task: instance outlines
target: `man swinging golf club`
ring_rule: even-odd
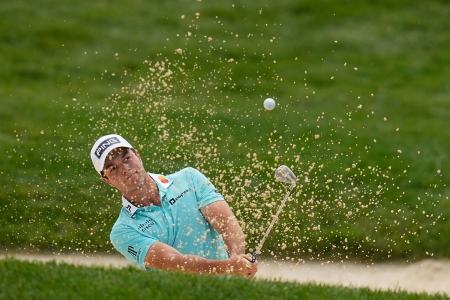
[[[258,262],[251,263],[245,255],[245,241],[243,232],[230,208],[222,196],[202,173],[192,168],[186,168],[169,175],[146,173],[139,153],[122,136],[112,134],[98,138],[91,151],[91,158],[95,168],[103,181],[121,192],[123,206],[110,234],[111,241],[114,247],[131,262],[145,269],[153,269],[188,272],[206,274],[233,275],[253,277],[258,269]]]

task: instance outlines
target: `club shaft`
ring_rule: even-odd
[[[278,219],[278,217],[284,206],[291,192],[295,185],[296,184],[291,184],[290,188],[289,189],[279,207],[275,215],[274,215],[270,224],[264,235],[259,244],[256,248],[255,252],[258,256],[260,253],[261,249],[271,230],[275,223]]]

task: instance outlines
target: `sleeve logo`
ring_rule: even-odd
[[[134,248],[133,246],[128,246],[128,253],[129,253],[135,258],[133,259],[137,259],[137,253]]]

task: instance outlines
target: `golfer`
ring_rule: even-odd
[[[146,173],[142,160],[138,152],[120,135],[112,134],[98,138],[91,151],[91,158],[95,168],[103,181],[121,192],[123,206],[110,234],[111,241],[114,247],[130,261],[144,269],[153,269],[188,272],[205,274],[234,275],[252,277],[257,273],[258,263],[250,263],[245,254],[245,240],[243,232],[236,218],[224,198],[202,173],[192,168],[186,168],[169,175]]]

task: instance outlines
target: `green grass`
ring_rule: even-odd
[[[313,284],[305,284],[260,280],[250,280],[239,278],[230,278],[159,272],[145,272],[132,267],[120,269],[97,267],[84,267],[65,264],[29,262],[24,262],[8,258],[0,260],[0,272],[2,279],[0,283],[0,298],[5,299],[128,299],[131,295],[138,299],[149,297],[153,299],[287,299],[435,299],[448,299],[448,297],[439,294],[431,295],[398,291],[387,291],[371,290],[367,288],[350,288],[339,286],[328,286]]]
[[[0,249],[33,252],[112,252],[108,234],[120,206],[120,195],[99,181],[89,159],[89,148],[99,135],[114,132],[124,135],[140,150],[149,171],[167,173],[189,165],[204,171],[225,195],[234,199],[230,203],[240,220],[244,221],[250,248],[257,243],[287,187],[273,181],[273,170],[280,164],[289,165],[300,179],[300,184],[267,242],[263,255],[284,259],[347,260],[417,260],[427,257],[450,258],[450,205],[448,199],[450,131],[449,68],[450,58],[446,54],[450,48],[449,18],[450,4],[436,0],[412,4],[408,1],[261,1],[223,1],[219,3],[176,1],[150,4],[146,1],[24,1],[18,0],[0,6],[0,146],[4,159],[0,160]],[[277,99],[277,107],[271,112],[263,110],[262,103],[268,95]],[[166,62],[164,71],[155,67],[155,62]],[[164,78],[168,68],[174,74]]]

